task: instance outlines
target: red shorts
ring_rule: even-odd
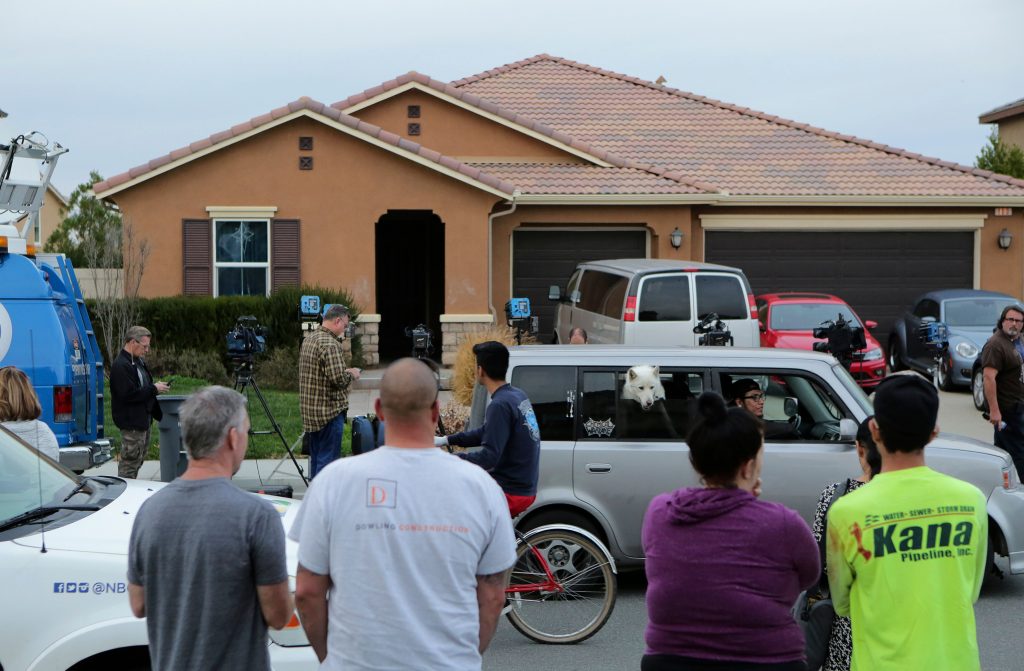
[[[529,496],[513,495],[506,493],[504,494],[508,504],[511,516],[515,518],[529,507],[535,500],[537,496]]]

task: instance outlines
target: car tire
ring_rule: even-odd
[[[949,363],[949,359],[944,357],[937,365],[937,385],[940,390],[945,391],[952,391],[955,386],[953,383]]]
[[[971,386],[971,390],[975,408],[979,411],[983,411],[987,410],[987,402],[984,393],[984,377],[983,368],[979,367],[972,373]]]
[[[890,372],[896,372],[904,369],[905,367],[901,359],[901,350],[898,335],[894,333],[889,337],[888,350],[888,363]]]

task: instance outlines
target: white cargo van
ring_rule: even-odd
[[[760,339],[754,296],[747,278],[739,268],[697,262],[655,259],[619,259],[586,262],[579,264],[569,280],[564,293],[558,285],[550,287],[549,298],[559,302],[555,317],[554,343],[568,343],[571,329],[581,327],[586,330],[591,343],[615,343],[635,345],[697,345],[699,337],[693,329],[708,314],[715,313],[728,327],[737,347],[758,347]]]

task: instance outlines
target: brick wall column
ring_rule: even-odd
[[[444,314],[440,317],[442,333],[442,365],[449,366],[454,365],[458,349],[469,333],[488,329],[493,326],[493,317],[489,314]]]
[[[376,366],[380,364],[379,345],[379,338],[380,314],[361,314],[357,317],[355,326],[356,336],[360,338],[364,361],[367,366]]]

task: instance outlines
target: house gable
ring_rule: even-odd
[[[427,92],[418,86],[411,86],[403,91],[352,112],[353,116],[462,161],[503,163],[525,161],[535,162],[595,164],[595,160],[586,158],[578,151],[570,151],[567,145],[551,142],[550,138],[525,128],[518,128],[457,100]],[[409,132],[413,123],[420,134],[414,136]]]

